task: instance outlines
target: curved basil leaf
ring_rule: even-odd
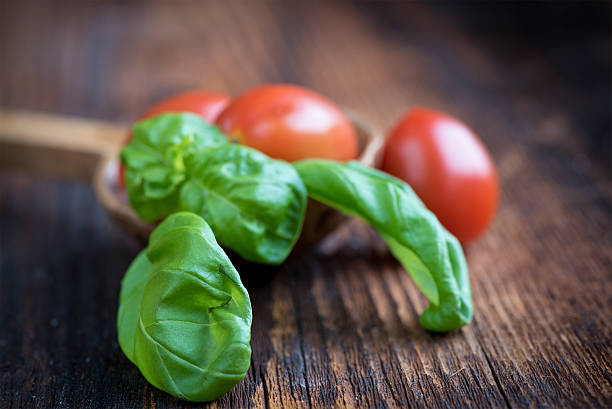
[[[122,149],[120,156],[122,161],[126,166],[125,178],[130,204],[144,221],[156,221],[177,210],[179,188],[186,178],[185,160],[196,155],[207,147],[227,143],[226,137],[214,126],[210,125],[198,116],[186,113],[161,115],[151,119],[139,122],[133,127],[133,137],[129,144]]]
[[[411,275],[418,286],[431,302],[419,319],[425,329],[442,332],[456,329],[470,322],[473,314],[471,295],[467,266],[462,249],[456,238],[446,231],[433,214],[424,205],[408,185],[384,173],[353,162],[347,164],[320,160],[308,160],[293,164],[307,186],[310,196],[349,215],[361,218],[378,230],[394,255]]]
[[[211,230],[203,219],[193,213],[181,212],[170,216],[155,229],[150,238],[149,247],[138,255],[128,270],[122,282],[117,325],[119,343],[126,356],[136,365],[147,380],[155,386],[179,398],[192,401],[210,401],[222,396],[244,378],[250,364],[250,332],[252,317],[249,297],[235,269],[223,251],[217,244]]]
[[[241,145],[227,144],[208,149],[203,154],[190,158],[186,165],[190,173],[181,190],[179,208],[196,212],[207,220],[220,243],[235,251],[247,260],[273,264],[279,264],[285,260],[298,238],[301,231],[307,199],[306,188],[296,171],[289,163],[271,159],[259,151]]]
[[[156,220],[178,210],[193,211],[206,219],[221,244],[233,250],[247,260],[271,264],[279,264],[285,260],[300,235],[306,204],[306,188],[294,168],[286,162],[272,159],[260,152],[244,146],[225,143],[224,136],[220,140],[217,130],[200,120],[199,137],[193,137],[185,129],[193,131],[194,116],[188,114],[176,115],[165,115],[136,125],[133,140],[121,153],[121,158],[127,166],[127,187],[131,205],[144,220]],[[175,126],[177,121],[187,121],[188,125],[170,127],[165,122],[172,122]]]

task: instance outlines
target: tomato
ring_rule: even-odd
[[[214,123],[218,116],[229,103],[231,99],[228,95],[217,93],[202,91],[187,91],[164,100],[150,108],[140,119],[150,118],[162,114],[172,112],[189,112],[197,114],[203,117],[208,123]]]
[[[229,103],[231,99],[228,95],[218,93],[203,91],[188,91],[176,95],[160,102],[152,107],[141,116],[139,120],[150,118],[166,113],[177,112],[188,112],[200,115],[209,123],[214,123],[217,117],[221,112]],[[125,167],[120,165],[118,178],[121,187],[125,187]],[[125,145],[131,140],[132,136],[131,131],[126,138]]]
[[[354,128],[339,107],[324,97],[310,90],[294,85],[264,85],[252,89],[234,100],[219,116],[216,123],[230,139],[259,150],[272,157],[289,161],[295,161],[308,158],[317,158],[347,161],[357,157],[358,143]]]
[[[421,108],[417,108],[407,113],[389,135],[383,152],[382,169],[408,183],[444,226],[461,241],[464,245],[474,240],[484,232],[492,220],[498,205],[499,191],[498,177],[492,160],[485,147],[474,133],[463,123],[457,119],[445,114]]]

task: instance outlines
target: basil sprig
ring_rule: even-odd
[[[179,398],[191,401],[210,401],[221,397],[245,377],[250,364],[251,349],[249,344],[252,315],[249,296],[231,262],[217,243],[211,229],[202,218],[192,213],[180,212],[170,216],[152,232],[148,248],[141,252],[130,266],[122,282],[117,323],[119,343],[126,356],[136,365],[151,384]]]
[[[230,144],[217,128],[208,124],[196,115],[184,113],[164,115],[137,123],[133,130],[133,140],[121,151],[121,160],[126,166],[126,183],[130,204],[143,220],[154,221],[180,210],[191,211],[200,215],[207,221],[221,244],[233,250],[245,259],[266,264],[279,264],[285,260],[298,238],[301,231],[307,199],[306,188],[294,168],[286,162],[272,159],[260,152],[241,145]]]
[[[244,146],[229,144],[220,131],[193,114],[168,114],[138,123],[134,129],[134,139],[121,152],[122,161],[127,166],[126,179],[130,203],[143,220],[157,220],[179,210],[194,211],[206,220],[221,244],[235,251],[247,260],[270,264],[278,264],[285,260],[297,240],[303,223],[307,193],[314,198],[347,214],[361,218],[378,230],[394,255],[406,269],[431,303],[419,318],[424,328],[435,331],[449,331],[470,323],[472,315],[471,293],[466,262],[462,249],[456,238],[446,231],[431,212],[427,209],[408,185],[384,173],[353,162],[347,164],[321,160],[309,160],[296,163],[292,166],[285,162],[271,159],[262,153]]]
[[[307,160],[293,164],[307,186],[309,196],[348,215],[361,218],[377,230],[389,246],[391,251],[409,273],[431,303],[420,317],[421,325],[428,330],[444,332],[459,328],[472,320],[473,311],[467,266],[462,249],[456,238],[446,231],[433,214],[424,205],[408,185],[380,171],[363,166],[357,162],[343,163],[320,160]]]

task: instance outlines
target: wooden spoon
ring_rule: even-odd
[[[119,167],[118,154],[127,133],[127,127],[95,120],[11,110],[0,110],[0,169],[5,168],[33,171],[40,174],[92,183],[99,201],[110,217],[130,233],[146,241],[155,225],[151,223],[143,222],[129,206],[126,193],[119,185],[117,176]],[[343,222],[346,218],[338,212],[316,201],[309,199],[303,230],[296,247],[301,248],[310,246],[319,241]],[[384,140],[383,136],[366,121],[350,110],[344,110],[357,131],[360,152],[358,160],[367,166],[375,166],[379,163],[381,150]]]

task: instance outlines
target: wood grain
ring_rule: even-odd
[[[152,103],[179,90],[196,87],[237,94],[261,82],[295,82],[314,88],[387,130],[410,106],[422,105],[453,113],[469,123],[489,147],[498,166],[502,189],[501,207],[489,233],[467,250],[476,313],[472,324],[446,337],[427,333],[417,323],[426,301],[371,229],[353,220],[312,252],[292,258],[279,267],[246,266],[240,270],[253,301],[252,364],[246,379],[212,407],[609,407],[612,400],[612,222],[611,29],[609,4],[518,4],[461,6],[433,6],[417,3],[230,2],[116,3],[60,2],[47,5],[24,1],[0,3],[0,106],[130,122]],[[140,247],[107,219],[89,186],[51,177],[41,178],[14,172],[0,172],[0,407],[193,407],[151,387],[121,352],[116,341],[115,318],[120,278]]]

